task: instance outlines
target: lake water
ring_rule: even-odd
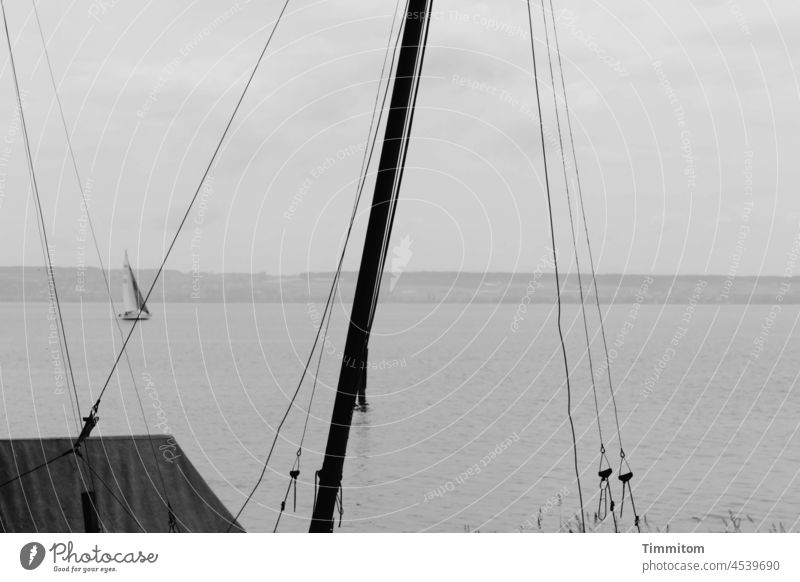
[[[567,415],[563,365],[555,327],[555,311],[548,306],[531,306],[525,311],[514,305],[384,304],[379,309],[371,345],[367,412],[356,412],[345,467],[342,531],[498,531],[533,530],[558,531],[579,509]],[[743,531],[800,530],[800,393],[797,389],[800,357],[799,308],[784,305],[778,314],[771,306],[617,305],[608,310],[606,322],[623,442],[634,473],[635,502],[650,531],[724,531],[731,512],[742,517]],[[143,433],[145,419],[153,432],[171,432],[210,485],[234,514],[257,478],[277,424],[299,379],[321,312],[321,306],[262,304],[153,304],[154,319],[140,325],[129,352],[145,415],[140,408],[125,364],[103,398],[97,434]],[[46,303],[0,304],[0,365],[2,376],[2,438],[76,434],[70,396],[56,385]],[[347,306],[337,305],[303,452],[296,514],[290,500],[280,531],[306,531],[312,507],[314,471],[320,468],[347,319]],[[63,306],[82,412],[86,413],[106,376],[120,342],[106,304],[70,304]],[[584,503],[589,514],[597,510],[599,437],[578,305],[568,305],[564,313]],[[307,381],[286,424],[267,475],[241,521],[248,531],[272,531],[301,433],[311,387]],[[619,503],[618,444],[595,318],[590,320],[601,424],[614,470],[613,494]],[[626,530],[633,526],[627,500],[621,523]]]

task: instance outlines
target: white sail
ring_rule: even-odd
[[[150,313],[145,304],[128,259],[127,251],[125,251],[123,270],[122,288],[123,296],[123,312],[119,315],[123,319],[149,319]]]

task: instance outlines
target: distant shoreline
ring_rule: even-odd
[[[762,276],[601,274],[596,277],[601,304],[761,304],[765,305],[800,304],[800,277]],[[507,273],[439,272],[387,272],[382,280],[381,301],[388,303],[411,303],[552,304],[556,299],[554,273],[538,271],[522,274]],[[151,297],[152,303],[324,303],[334,275],[330,272],[307,273],[283,277],[261,273],[214,273],[165,270]],[[0,302],[48,301],[48,288],[43,267],[0,267]],[[99,268],[64,268],[54,270],[61,302],[107,302],[107,293]],[[565,303],[580,303],[576,274],[561,275],[562,299]],[[356,273],[344,272],[340,280],[340,301],[349,302],[355,286]],[[120,301],[122,270],[114,269],[110,273],[112,291],[115,301]],[[141,289],[148,289],[156,270],[145,269],[137,273]],[[595,302],[590,277],[583,273],[583,291],[587,302]]]

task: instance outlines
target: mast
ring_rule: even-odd
[[[359,385],[365,381],[366,354],[374,309],[377,303],[382,271],[391,232],[395,205],[403,172],[405,155],[414,109],[414,100],[420,77],[431,7],[433,0],[409,0],[389,111],[365,241],[353,303],[351,316],[323,464],[318,474],[318,490],[310,529],[310,533],[329,533],[333,531],[333,515],[340,489],[351,423]]]

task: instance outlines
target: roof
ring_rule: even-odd
[[[231,532],[243,531],[186,456],[173,437],[168,435],[88,438],[82,445],[80,456],[70,452],[74,441],[68,438],[22,439],[0,440],[0,532],[83,532],[88,530],[84,510],[93,506],[83,492],[94,491],[96,513],[102,532],[170,532],[168,498],[180,532],[226,532],[232,522]]]

